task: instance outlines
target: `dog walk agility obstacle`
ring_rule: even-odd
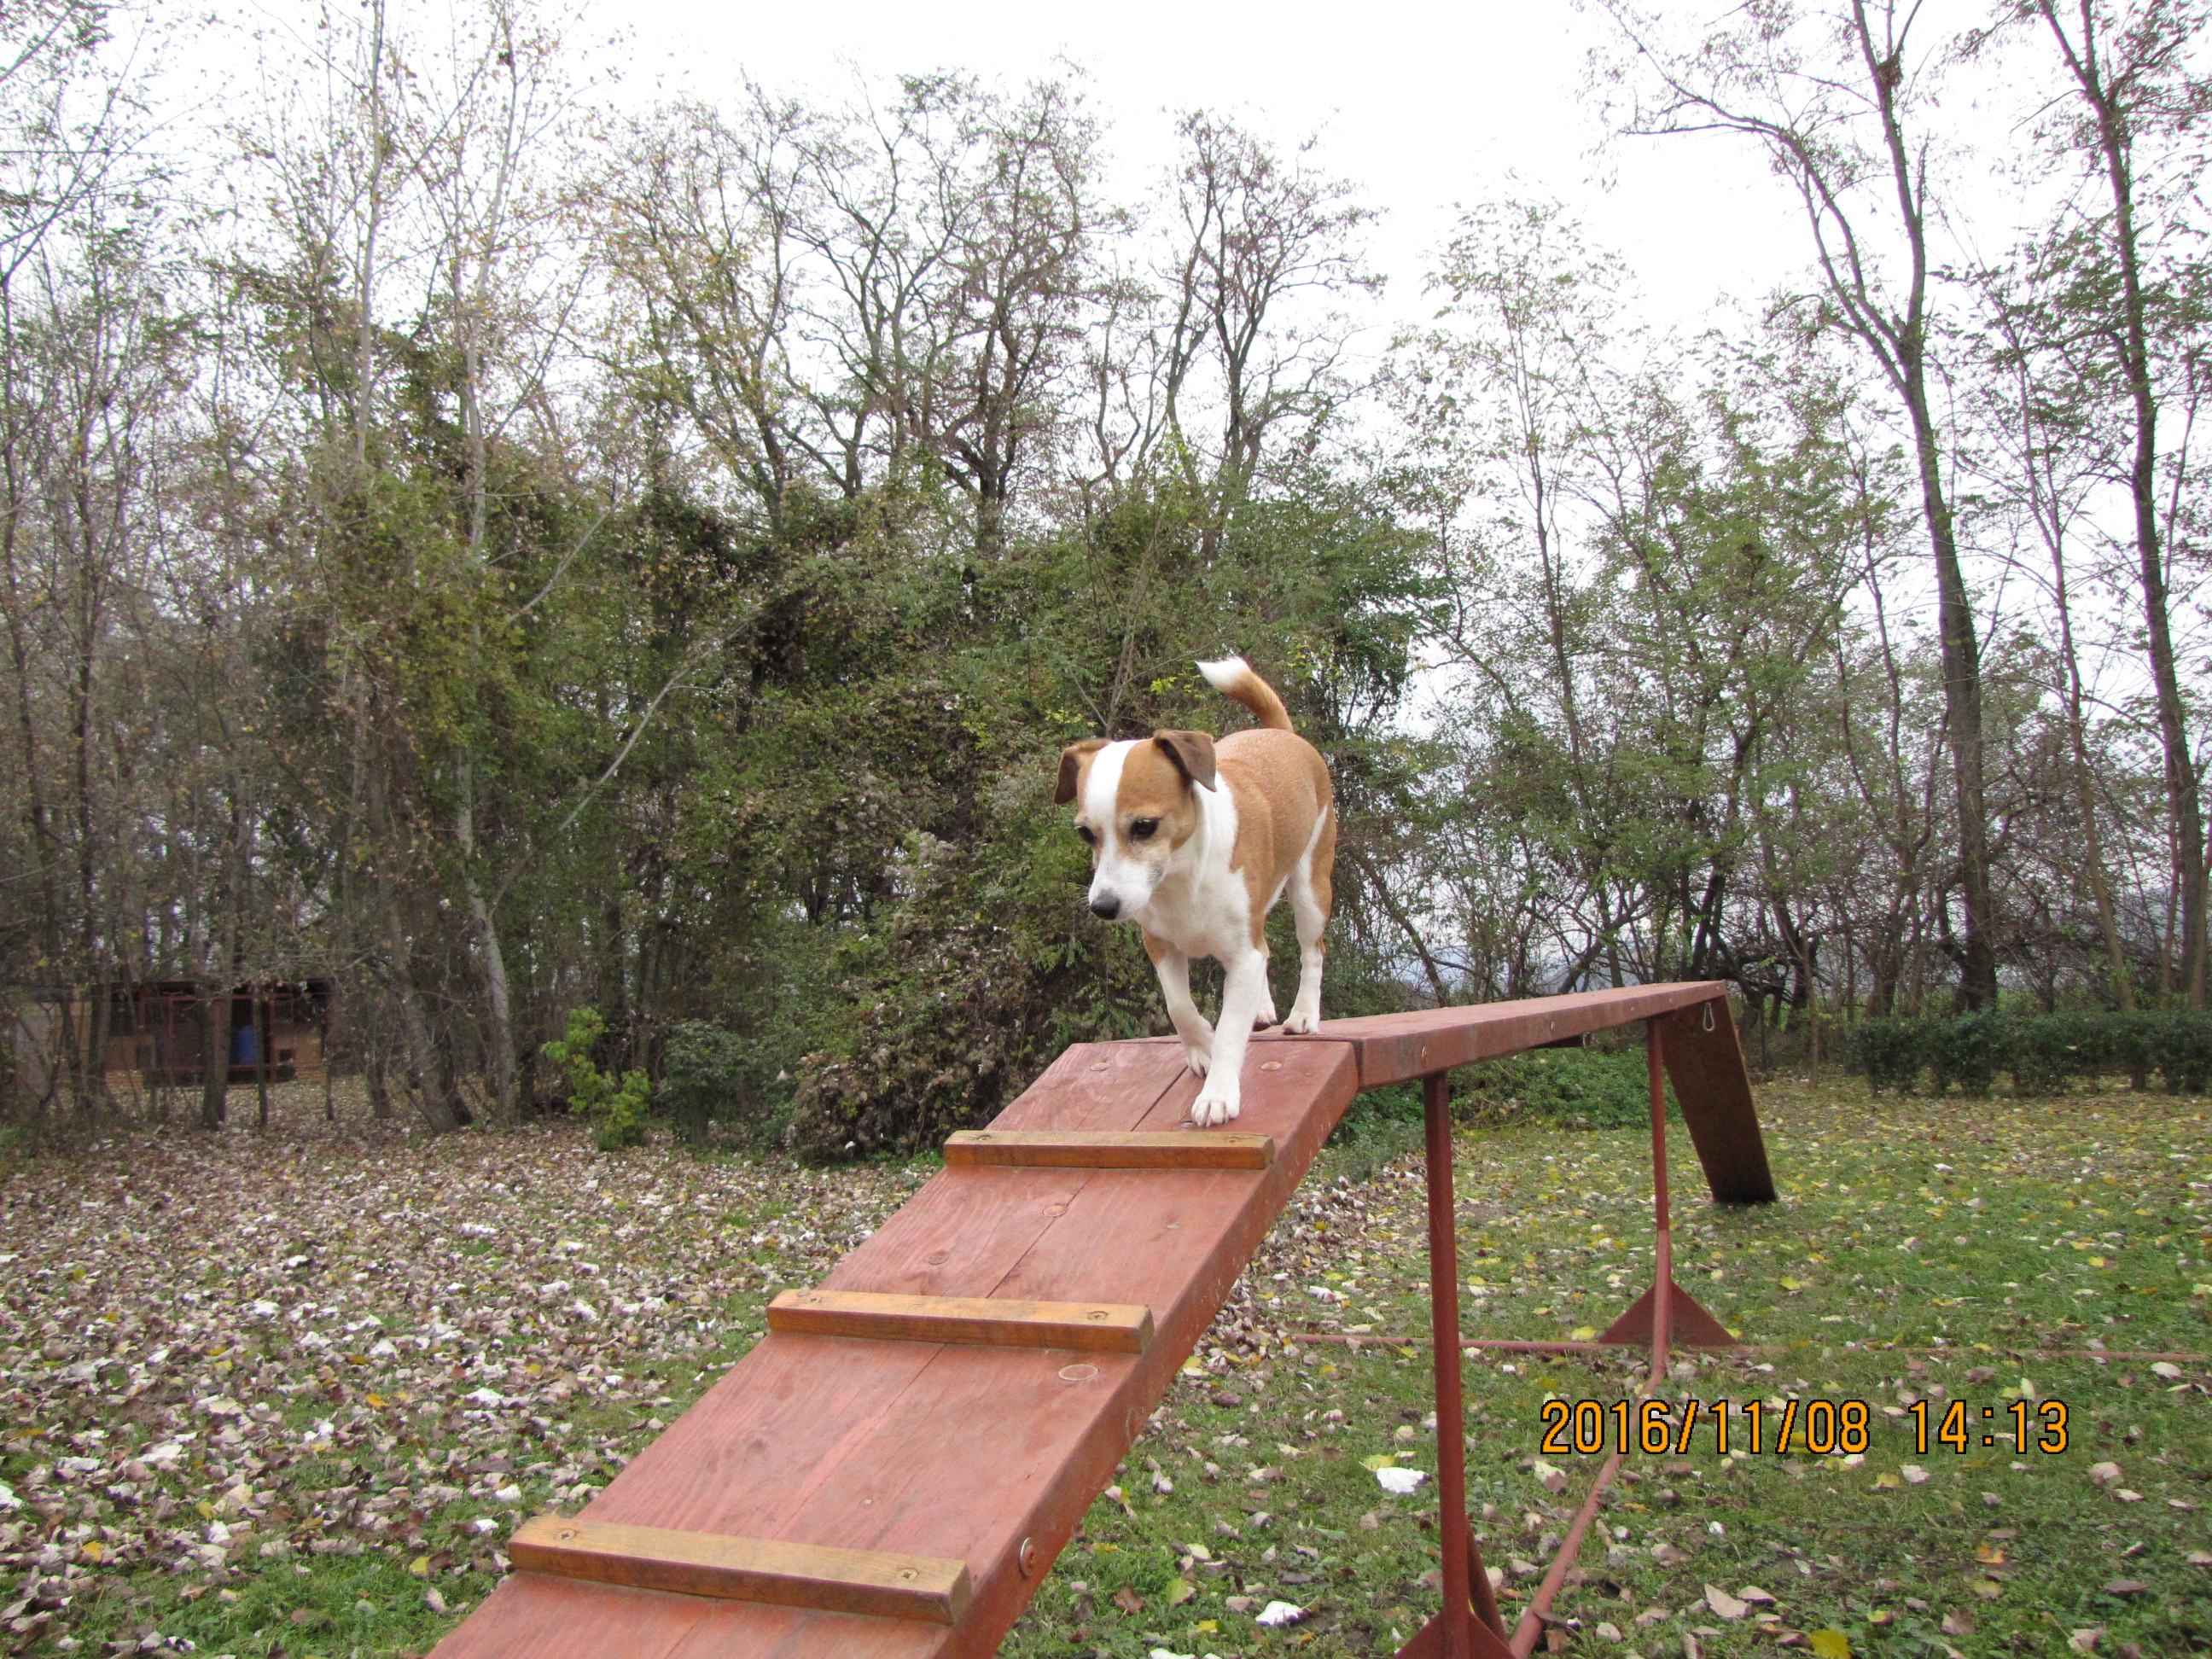
[[[1775,1192],[1723,985],[1698,981],[1328,1022],[1313,1036],[1256,1039],[1247,1060],[1242,1114],[1232,1131],[1178,1128],[1198,1088],[1174,1039],[1073,1046],[987,1128],[952,1137],[942,1170],[813,1289],[782,1291],[769,1306],[767,1335],[574,1517],[538,1516],[516,1529],[507,1579],[434,1651],[436,1659],[972,1659],[993,1654],[1144,1427],[1352,1097],[1363,1089],[1424,1079],[1431,1285],[1455,1293],[1432,1296],[1443,1609],[1402,1653],[1473,1659],[1529,1655],[1618,1457],[1606,1463],[1548,1572],[1508,1635],[1467,1516],[1448,1073],[1453,1067],[1642,1020],[1650,1050],[1656,1282],[1601,1341],[1651,1347],[1656,1383],[1674,1346],[1729,1346],[1729,1334],[1671,1280],[1662,1085],[1669,1078],[1715,1201],[1768,1202]]]

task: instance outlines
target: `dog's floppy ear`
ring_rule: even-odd
[[[1086,757],[1106,746],[1107,739],[1091,738],[1068,745],[1063,751],[1060,758],[1054,805],[1066,805],[1075,799],[1080,762]]]
[[[1198,784],[1210,790],[1216,787],[1217,777],[1214,742],[1209,734],[1194,731],[1164,730],[1155,732],[1152,741],[1167,755],[1188,782]]]

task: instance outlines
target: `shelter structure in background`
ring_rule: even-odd
[[[319,1080],[324,1077],[332,1042],[333,985],[328,978],[246,982],[231,988],[226,1028],[229,1084]],[[201,1007],[201,989],[191,981],[154,981],[108,985],[105,1069],[111,1087],[185,1087],[203,1081],[206,1074],[206,1035],[212,1024]],[[77,1030],[90,1031],[92,1024],[81,1015],[70,1023]]]

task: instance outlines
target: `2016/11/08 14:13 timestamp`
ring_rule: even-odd
[[[1856,1455],[1868,1450],[1872,1408],[1863,1399],[1790,1398],[1778,1404],[1768,1401],[1583,1401],[1549,1400],[1540,1409],[1546,1431],[1540,1449],[1547,1455],[1593,1455],[1607,1450],[1608,1439],[1621,1454],[1686,1455],[1706,1435],[1715,1454]],[[2001,1407],[1980,1407],[1978,1418],[1965,1401],[1951,1401],[1938,1416],[1929,1401],[1917,1401],[1899,1414],[1912,1419],[1916,1455],[1947,1449],[1960,1454],[2009,1442],[2015,1454],[2061,1454],[2069,1448],[2069,1409],[2063,1401],[2014,1400]]]

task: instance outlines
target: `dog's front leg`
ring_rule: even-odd
[[[1193,1072],[1202,1076],[1208,1073],[1212,1051],[1213,1030],[1198,1010],[1190,993],[1188,975],[1189,958],[1182,951],[1147,931],[1143,934],[1145,946],[1158,977],[1169,1016],[1183,1045],[1187,1063]]]
[[[1226,963],[1221,1012],[1216,1025],[1212,1066],[1206,1084],[1191,1108],[1192,1120],[1200,1127],[1213,1127],[1237,1117],[1241,1105],[1241,1071],[1255,1017],[1268,1000],[1267,954],[1255,949],[1248,949]]]

